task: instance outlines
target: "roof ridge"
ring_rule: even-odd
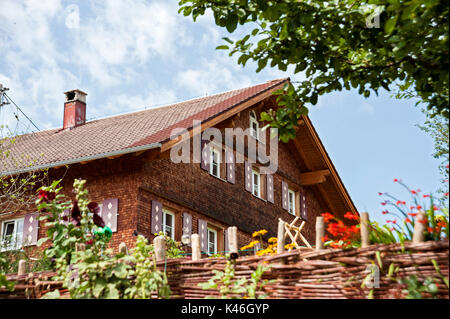
[[[267,83],[282,81],[289,79],[289,77],[285,78],[283,78],[275,79],[253,85],[246,87],[230,90],[217,93],[205,96],[192,98],[190,99],[180,101],[169,104],[165,104],[149,108],[149,109],[140,110],[136,111],[132,111],[120,114],[109,116],[102,117],[91,120],[94,121],[110,118],[118,117],[132,114],[134,113],[145,112],[153,110],[160,109],[177,105],[202,99],[209,98],[224,94],[230,93],[235,91],[239,91],[246,90],[253,87]]]

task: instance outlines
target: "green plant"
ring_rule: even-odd
[[[88,201],[88,192],[84,187],[86,180],[74,180],[74,189],[77,198],[72,204],[70,211],[70,216],[62,216],[63,211],[69,207],[70,202],[63,202],[60,193],[61,188],[56,188],[59,182],[55,182],[50,186],[40,188],[40,197],[37,202],[38,207],[42,214],[41,219],[46,221],[47,231],[47,238],[41,239],[38,244],[41,245],[48,240],[52,240],[52,245],[45,250],[45,254],[53,259],[57,275],[55,279],[63,281],[63,287],[68,288],[71,298],[106,298],[110,299],[125,298],[150,298],[154,292],[158,298],[168,297],[170,293],[166,274],[156,269],[156,262],[153,257],[153,248],[142,235],[136,238],[136,247],[132,249],[130,255],[121,253],[113,254],[113,250],[107,247],[112,233],[108,227],[104,227],[104,222],[98,214],[98,204]],[[59,291],[54,291],[45,295],[44,298],[59,298]],[[171,254],[175,255],[179,253],[175,248],[176,244],[170,242],[169,245]]]
[[[397,280],[401,284],[406,284],[408,289],[403,290],[403,293],[406,293],[406,299],[421,299],[424,297],[423,293],[429,293],[433,299],[439,291],[432,277],[428,277],[422,282],[419,281],[415,275],[412,275],[407,278]]]
[[[214,276],[210,278],[207,282],[199,283],[198,286],[205,290],[210,289],[218,289],[222,299],[223,298],[229,298],[233,299],[242,298],[256,298],[261,299],[267,296],[262,292],[264,285],[270,281],[262,280],[263,273],[270,269],[268,265],[259,264],[252,274],[250,279],[243,277],[239,278],[235,278],[235,268],[236,260],[227,258],[227,262],[224,271],[213,270]]]
[[[0,270],[0,288],[3,287],[4,287],[10,291],[13,291],[14,289],[14,282],[8,281],[7,279],[4,271]],[[3,269],[8,262],[7,259],[0,255],[0,267]]]
[[[153,234],[156,236],[162,236],[165,238],[166,244],[166,252],[167,258],[180,258],[184,257],[185,253],[181,248],[181,243],[178,242],[174,240],[169,236],[165,233],[161,231],[161,232]]]

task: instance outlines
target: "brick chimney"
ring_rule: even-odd
[[[86,93],[77,89],[65,92],[64,113],[63,125],[63,129],[69,129],[85,124],[86,120]]]

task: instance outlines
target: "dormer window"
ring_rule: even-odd
[[[250,135],[257,139],[259,138],[259,124],[257,119],[256,114],[254,111],[251,111],[250,114]]]

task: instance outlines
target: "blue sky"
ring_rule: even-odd
[[[211,15],[199,18],[197,23],[177,13],[177,1],[68,1],[48,0],[32,1],[0,0],[0,83],[10,88],[9,95],[42,130],[62,126],[64,92],[76,88],[87,92],[87,120],[142,109],[252,85],[281,77],[289,77],[293,80],[301,80],[303,76],[274,69],[266,69],[257,74],[255,64],[248,63],[245,68],[237,65],[235,57],[229,57],[226,51],[218,51],[214,48],[223,43],[221,36],[239,39],[241,29],[230,35],[215,25]],[[381,199],[377,192],[388,192],[407,200],[409,196],[393,179],[400,178],[413,189],[419,188],[424,192],[434,192],[439,186],[440,176],[437,168],[439,161],[433,158],[433,140],[414,125],[424,123],[425,117],[411,100],[394,100],[387,91],[376,97],[364,98],[351,90],[320,97],[318,105],[310,107],[310,117],[322,141],[359,211],[368,211],[373,219],[383,221]],[[3,115],[2,122],[12,124],[11,119]]]

